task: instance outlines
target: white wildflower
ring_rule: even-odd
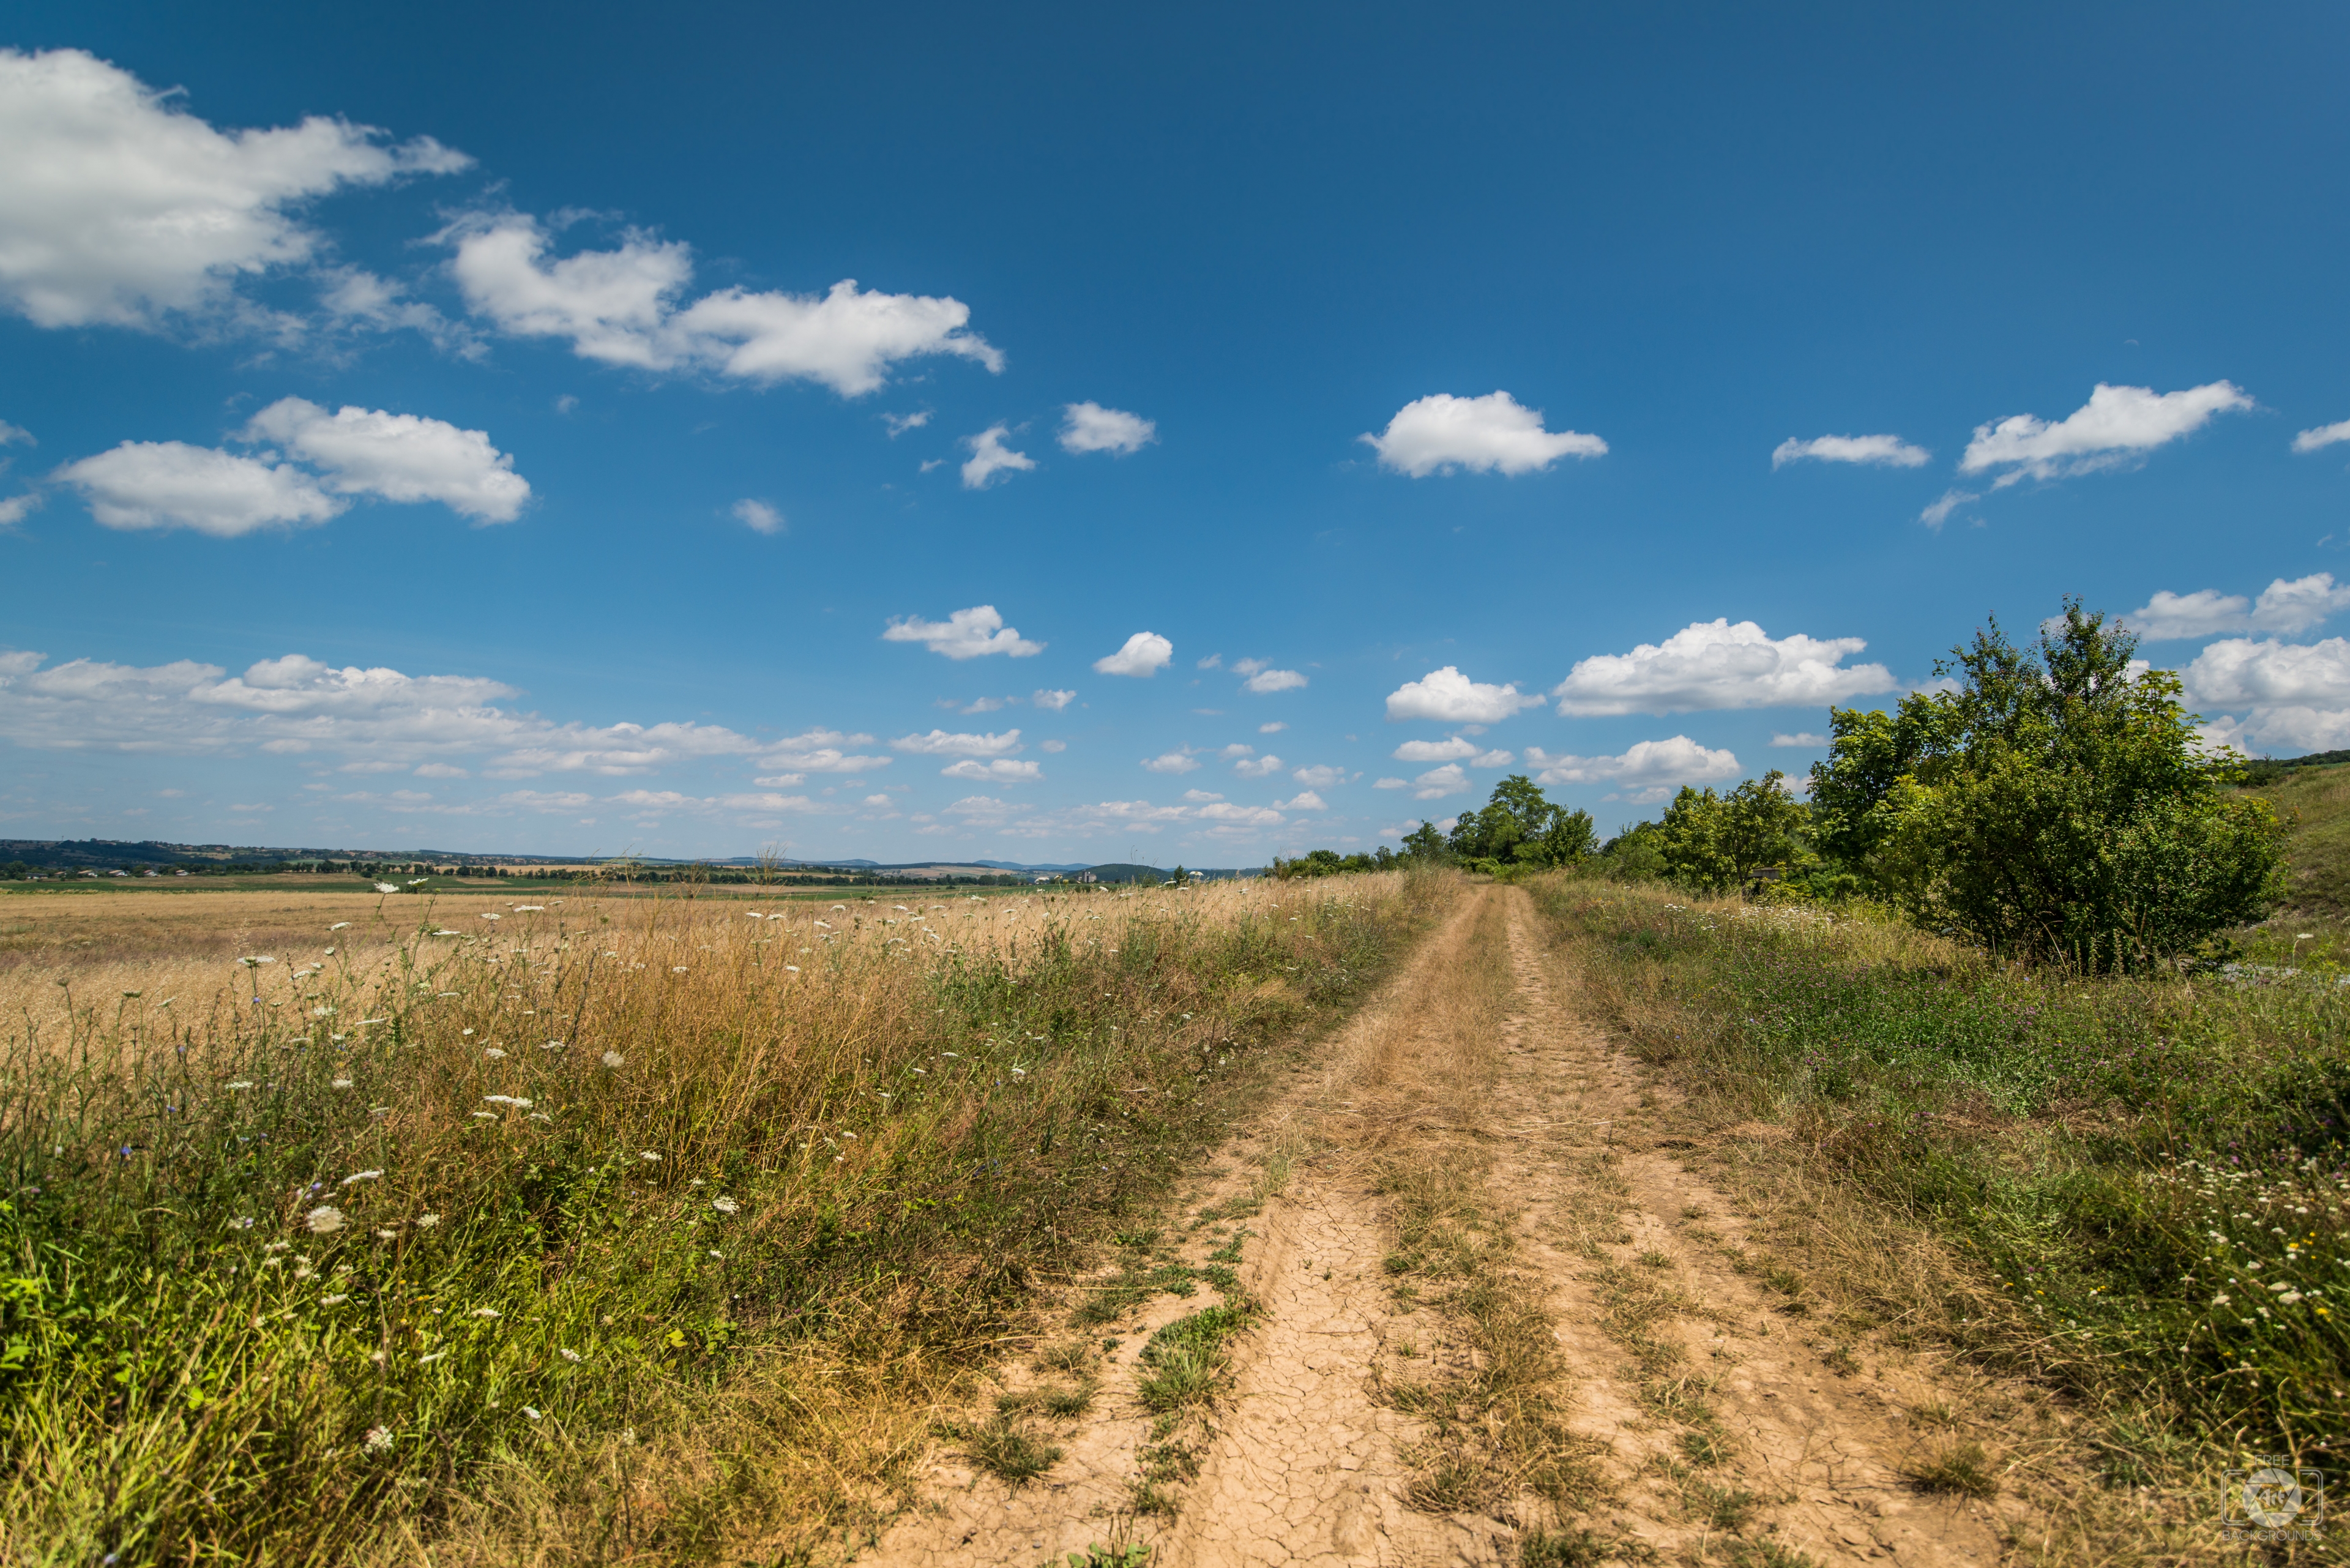
[[[650,1151],[641,1151],[640,1158],[647,1162],[659,1162],[662,1157],[656,1152]]]
[[[475,1119],[500,1120],[495,1113],[477,1110],[470,1114]]]
[[[441,1216],[432,1213],[419,1215],[415,1222],[420,1229],[431,1229],[438,1226],[441,1221]]]
[[[583,1358],[578,1353],[567,1348],[563,1348],[558,1351],[559,1355],[567,1362],[576,1364],[582,1362]]]
[[[341,1293],[320,1297],[321,1305],[328,1305],[338,1304],[348,1300],[348,1295]]]
[[[689,971],[686,966],[671,966],[671,972],[683,974]]]
[[[721,1196],[712,1199],[711,1208],[723,1214],[733,1215],[738,1211],[739,1204],[730,1197]]]
[[[528,1113],[527,1119],[551,1125],[552,1117],[545,1113],[535,1111]]]
[[[625,1058],[621,1053],[607,1050],[601,1056],[602,1064],[608,1069],[617,1069],[624,1064]]]
[[[418,1365],[429,1365],[445,1357],[451,1353],[446,1350],[442,1350],[420,1356]]]
[[[518,1109],[528,1110],[534,1102],[529,1099],[494,1094],[484,1096],[485,1103],[507,1106]]]
[[[565,1048],[565,1042],[550,1040],[543,1044],[541,1049],[545,1051],[558,1051]]]
[[[235,1080],[229,1083],[224,1086],[228,1089],[234,1091],[248,1090],[255,1086],[253,1082],[248,1080]]]
[[[364,1447],[369,1451],[388,1451],[393,1445],[393,1435],[388,1428],[378,1426],[369,1429],[365,1435]]]
[[[337,1011],[336,1007],[331,1004],[319,1004],[312,1009],[312,1016],[323,1018],[334,1015]]]
[[[340,1184],[346,1188],[364,1181],[380,1179],[385,1173],[380,1169],[368,1169],[345,1177]]]
[[[502,1314],[498,1309],[487,1307],[472,1310],[469,1315],[479,1318],[489,1319],[496,1319],[501,1317]]]
[[[533,1407],[525,1406],[521,1407],[523,1413],[530,1421],[536,1422],[543,1418],[540,1411]]]
[[[310,1210],[306,1217],[306,1223],[311,1232],[322,1234],[331,1233],[343,1228],[346,1219],[341,1210],[331,1206],[323,1205]]]
[[[381,894],[393,894],[398,892],[400,888],[394,884],[377,881],[374,885],[376,890]]]
[[[343,921],[335,923],[328,928],[330,931],[338,930],[348,928],[352,922]]]
[[[373,1233],[377,1239],[390,1241],[396,1240],[398,1236],[397,1231],[390,1229],[378,1229]]]
[[[484,1054],[487,1059],[495,1060],[504,1059],[507,1054],[503,1049],[493,1046],[485,1048]]]

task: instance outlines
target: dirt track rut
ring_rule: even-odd
[[[1234,1346],[1230,1380],[1204,1423],[1159,1428],[1135,1395],[1139,1355],[1150,1333],[1217,1300],[1214,1291],[1157,1297],[1083,1335],[1097,1392],[1087,1411],[1049,1428],[1064,1457],[1039,1480],[1011,1487],[950,1450],[925,1475],[920,1501],[863,1561],[885,1564],[1059,1563],[1096,1544],[1148,1543],[1152,1568],[1513,1563],[1529,1530],[1580,1536],[1579,1562],[1653,1561],[1779,1567],[1864,1562],[1990,1567],[2023,1521],[2012,1506],[1918,1492],[1899,1472],[1939,1439],[1918,1415],[1949,1406],[1955,1373],[1922,1359],[1875,1354],[1865,1367],[1736,1264],[1749,1240],[1736,1206],[1660,1140],[1661,1089],[1575,1008],[1572,976],[1547,950],[1529,898],[1517,888],[1476,888],[1388,985],[1182,1200],[1160,1258],[1194,1263],[1239,1249],[1238,1283],[1263,1310]],[[1397,1291],[1385,1265],[1396,1234],[1378,1179],[1397,1157],[1444,1159],[1482,1167],[1484,1199],[1513,1232],[1503,1266],[1546,1314],[1564,1367],[1569,1426],[1588,1448],[1590,1485],[1566,1504],[1521,1495],[1449,1513],[1427,1507],[1428,1428],[1387,1396],[1399,1372],[1474,1361],[1441,1313]],[[1508,965],[1474,995],[1477,946],[1500,940]],[[1050,1377],[1026,1363],[1003,1369],[1010,1392]]]

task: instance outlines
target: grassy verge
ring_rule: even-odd
[[[1440,895],[1395,876],[1329,888],[857,905],[754,921],[735,909],[506,905],[398,939],[249,968],[235,989],[162,1012],[138,985],[70,1001],[9,1035],[1,1061],[0,1525],[11,1561],[307,1563],[433,1559],[439,1563],[820,1560],[858,1538],[892,1504],[938,1401],[992,1354],[1043,1282],[1074,1265],[1221,1132],[1281,1044],[1341,1012]]]
[[[1908,1226],[1922,1242],[1817,1230],[1813,1261],[1833,1270],[1854,1327],[1930,1334],[2081,1396],[2102,1416],[2105,1480],[2122,1486],[2175,1484],[2252,1452],[2293,1452],[2322,1464],[2342,1454],[2350,1383],[2350,1240],[2343,1234],[2350,1188],[2350,996],[2328,983],[2084,978],[2007,968],[1909,929],[1784,909],[1687,903],[1667,895],[1554,877],[1535,883],[1535,896],[1570,944],[1591,994],[1623,1029],[1636,1055],[1678,1080],[1696,1118],[1776,1168],[1786,1191],[1813,1188]]]

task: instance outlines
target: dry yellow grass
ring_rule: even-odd
[[[0,971],[7,1053],[0,1147],[31,1196],[5,1220],[11,1268],[37,1282],[6,1324],[36,1347],[13,1377],[0,1526],[17,1561],[212,1557],[301,1563],[392,1558],[492,1563],[684,1561],[837,1550],[889,1507],[932,1408],[1090,1241],[1223,1127],[1275,1044],[1337,1009],[1426,902],[1398,876],[1315,887],[1226,887],[1174,893],[839,898],[824,903],[469,896],[342,909],[259,896],[273,927],[224,896],[108,897],[124,929],[109,957]]]

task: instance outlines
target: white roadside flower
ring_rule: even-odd
[[[312,1210],[304,1217],[307,1229],[314,1233],[324,1234],[332,1233],[343,1228],[347,1220],[342,1211],[333,1206],[322,1205]]]
[[[393,894],[399,891],[398,886],[390,883],[378,882],[373,886],[380,894]]]
[[[364,1449],[369,1451],[386,1451],[393,1447],[393,1435],[388,1428],[378,1426],[369,1429],[365,1435]]]
[[[739,1204],[730,1197],[721,1196],[712,1199],[711,1208],[723,1214],[733,1215],[739,1210]]]
[[[622,1054],[616,1051],[608,1051],[602,1054],[602,1064],[608,1069],[617,1069],[623,1065],[625,1059]]]
[[[497,1309],[487,1307],[472,1310],[469,1315],[479,1318],[489,1319],[496,1319],[502,1316],[501,1312]]]
[[[385,1173],[380,1169],[370,1169],[358,1172],[345,1178],[339,1185],[348,1187],[365,1181],[380,1179]]]

